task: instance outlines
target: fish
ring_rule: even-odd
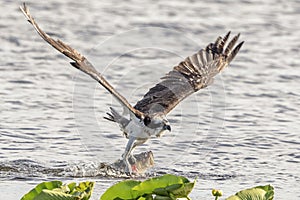
[[[131,165],[132,169],[132,172],[135,174],[141,174],[145,173],[148,169],[154,166],[154,157],[152,151],[146,151],[148,152],[143,152],[134,155],[134,159],[130,158],[129,161]],[[118,160],[111,164],[110,167],[113,169],[121,172],[124,173],[126,172],[126,164],[125,164],[123,159],[118,159]]]

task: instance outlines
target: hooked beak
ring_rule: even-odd
[[[171,132],[171,126],[167,124],[165,124],[163,128],[165,129],[163,130],[167,130]]]

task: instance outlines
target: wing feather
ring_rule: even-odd
[[[52,46],[60,52],[74,61],[75,62],[71,62],[71,65],[85,73],[89,75],[98,82],[114,96],[123,107],[128,109],[131,113],[140,118],[142,118],[143,114],[138,110],[134,109],[125,98],[112,87],[106,80],[94,67],[86,58],[70,46],[59,40],[55,40],[53,39],[40,28],[31,15],[28,8],[27,7],[24,2],[23,7],[19,7],[24,14],[29,22],[30,22],[41,37]]]
[[[162,112],[166,114],[170,112],[176,105],[188,96],[202,88],[206,87],[213,82],[213,77],[228,65],[234,58],[243,44],[243,41],[234,47],[239,37],[239,34],[234,37],[225,48],[225,45],[230,35],[230,31],[223,37],[218,37],[215,42],[210,44],[205,48],[193,55],[188,57],[177,65],[171,71],[161,78],[161,82],[152,87],[136,105],[133,108],[124,97],[115,90],[93,66],[86,58],[70,46],[59,40],[55,40],[53,39],[43,31],[40,28],[30,14],[28,9],[25,4],[21,9],[27,19],[33,26],[42,38],[60,52],[74,61],[70,63],[78,69],[89,75],[98,82],[112,94],[114,95],[121,104],[138,117],[142,118],[144,114]]]
[[[239,34],[233,37],[225,49],[225,45],[230,35],[230,31],[222,38],[221,36],[216,39],[215,43],[211,43],[205,48],[193,55],[188,57],[177,65],[171,71],[161,78],[161,81],[149,90],[140,101],[138,101],[134,108],[144,113],[151,114],[161,112],[165,114],[169,113],[175,106],[188,96],[197,91],[210,85],[213,81],[213,77],[223,69],[231,62],[238,52],[243,44],[243,42],[239,43],[234,49],[234,47],[239,37]]]

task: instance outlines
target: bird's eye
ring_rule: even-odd
[[[144,120],[144,124],[147,126],[151,123],[151,118],[149,116],[145,116]]]

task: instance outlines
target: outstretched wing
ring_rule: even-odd
[[[159,112],[163,112],[165,114],[169,113],[177,104],[190,95],[202,88],[206,87],[213,82],[213,77],[228,65],[236,55],[242,46],[243,42],[239,43],[234,49],[234,47],[239,37],[239,34],[232,39],[225,48],[225,45],[229,37],[230,33],[229,31],[223,38],[219,36],[215,42],[216,43],[211,43],[205,48],[193,55],[188,57],[178,65],[173,68],[173,70],[161,78],[161,82],[157,84],[148,91],[140,101],[138,101],[134,108],[144,113],[151,114]]]
[[[93,66],[86,58],[74,49],[60,40],[56,40],[52,39],[49,35],[42,31],[31,15],[28,8],[26,7],[25,2],[23,6],[24,7],[20,7],[21,10],[24,14],[29,22],[30,22],[41,37],[52,46],[60,52],[74,61],[75,62],[71,62],[71,65],[85,73],[91,76],[91,77],[97,81],[105,88],[117,99],[119,103],[125,107],[130,111],[136,116],[140,118],[144,115],[142,113],[131,106],[126,99],[111,86],[104,78]]]

